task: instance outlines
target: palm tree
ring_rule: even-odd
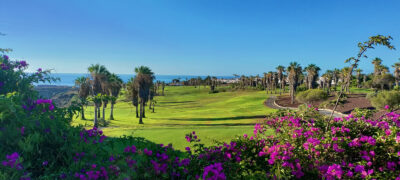
[[[139,120],[139,124],[143,124],[142,118],[145,117],[145,113],[144,111],[145,107],[145,103],[148,101],[149,97],[149,91],[152,85],[154,77],[154,74],[149,67],[144,66],[140,66],[140,67],[135,68],[136,78],[135,76],[136,80],[135,82],[138,88],[138,92],[140,99],[140,107]]]
[[[295,103],[294,102],[295,92],[297,88],[298,84],[298,80],[300,75],[302,71],[301,65],[296,62],[291,62],[288,68],[287,69],[289,84],[290,88],[291,104]]]
[[[332,78],[334,82],[334,91],[338,90],[337,89],[337,85],[339,80],[340,73],[340,70],[336,68],[332,71]]]
[[[107,71],[105,74],[105,77],[101,83],[102,89],[101,97],[102,103],[102,118],[103,124],[106,124],[105,117],[105,111],[109,102],[111,98],[110,93],[110,83],[111,73]]]
[[[372,60],[372,64],[374,65],[374,75],[378,75],[379,73],[379,66],[381,65],[382,61],[383,60],[377,57],[376,58]]]
[[[325,80],[324,86],[327,90],[327,93],[330,94],[331,87],[333,76],[333,71],[331,70],[327,70],[325,74],[323,76]]]
[[[359,68],[355,70],[356,72],[357,86],[359,89],[361,86],[361,74],[362,70]]]
[[[113,112],[114,108],[114,106],[121,90],[123,85],[123,82],[121,78],[117,75],[113,73],[112,73],[109,79],[109,88],[111,95],[110,99],[111,101],[110,118],[110,120],[114,120]]]
[[[350,76],[349,72],[351,69],[350,67],[346,67],[341,70],[340,78],[341,76],[342,83],[346,83],[344,84],[344,88],[346,92],[350,92],[349,85],[351,84],[345,82],[349,82],[351,77],[351,74]]]
[[[318,72],[320,71],[320,68],[314,64],[311,64],[309,65],[304,69],[307,73],[307,83],[308,83],[307,85],[308,89],[312,89],[313,88],[315,83],[316,83],[316,80],[318,76]]]
[[[138,107],[139,104],[138,89],[135,82],[135,78],[131,78],[128,82],[126,86],[127,90],[127,99],[131,101],[132,101],[132,106],[133,104],[136,108],[136,118],[139,118]]]
[[[78,92],[78,96],[80,100],[81,104],[81,119],[84,120],[86,119],[84,113],[84,105],[88,104],[87,103],[87,98],[90,94],[90,79],[87,77],[82,76],[75,79],[75,86],[79,88]]]
[[[285,67],[280,65],[277,67],[276,67],[278,78],[278,80],[280,84],[280,94],[282,94],[282,90],[284,90],[284,77],[283,79],[284,74],[283,74],[285,71]]]
[[[107,74],[109,74],[109,73],[105,67],[105,66],[97,64],[93,65],[93,63],[88,69],[89,73],[90,71],[91,79],[90,78],[91,86],[91,91],[93,96],[94,96],[93,100],[95,105],[95,111],[94,126],[97,127],[98,125],[98,112],[100,111],[100,107],[102,102],[101,98],[101,94],[103,91],[102,84],[106,79]]]
[[[393,65],[392,66],[394,69],[394,76],[397,88],[398,90],[400,78],[400,63],[398,62]]]
[[[385,82],[386,75],[389,71],[389,68],[387,66],[381,65],[377,67],[377,72],[379,73],[375,76],[378,80],[378,84],[380,84],[381,88],[382,91],[384,88],[384,84],[385,86],[386,80]]]

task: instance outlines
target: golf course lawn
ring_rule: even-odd
[[[224,92],[209,94],[209,88],[188,86],[167,86],[165,89],[165,96],[155,96],[157,102],[154,114],[146,106],[146,117],[143,125],[139,125],[136,117],[135,108],[130,102],[126,102],[123,94],[119,99],[114,110],[114,116],[115,120],[109,120],[109,104],[106,110],[106,120],[110,124],[103,130],[106,135],[118,137],[125,135],[140,136],[156,143],[165,144],[172,143],[176,149],[183,149],[189,145],[185,140],[185,134],[196,130],[196,132],[203,143],[207,145],[215,144],[215,142],[228,141],[235,137],[246,133],[251,135],[255,123],[260,122],[265,114],[276,111],[267,107],[263,103],[268,97],[265,91],[258,91],[248,90],[244,91]],[[94,111],[92,106],[88,106],[85,110],[85,115],[87,120],[76,119],[71,123],[74,125],[83,125],[89,127],[93,126],[93,119]]]

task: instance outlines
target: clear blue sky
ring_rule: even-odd
[[[381,48],[368,52],[370,58],[377,56],[382,58],[384,64],[389,66],[400,58],[400,1],[354,0],[339,0],[335,1],[315,0],[272,1],[262,0],[243,1],[239,0],[158,0],[125,1],[113,0],[67,0],[63,1],[53,0],[0,0],[0,32],[8,35],[0,37],[0,47],[7,47],[15,49],[9,56],[27,60],[33,70],[39,68],[52,68],[61,73],[83,73],[91,63],[105,64],[111,72],[127,74],[132,73],[135,66],[144,65],[150,66],[156,74],[214,75],[249,74],[255,75],[272,70],[279,65],[286,65],[292,61],[297,61],[302,65],[314,63],[324,69],[341,68],[345,66],[344,60],[357,54],[357,43],[366,40],[369,36],[378,34],[391,35],[398,50],[392,51]],[[368,71],[372,70],[371,59],[363,59],[360,67]]]

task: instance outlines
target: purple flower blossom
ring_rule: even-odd
[[[334,164],[330,166],[329,166],[327,171],[327,175],[333,177],[338,177],[336,178],[341,179],[343,172],[340,165]]]
[[[145,155],[146,153],[147,156],[151,156],[152,155],[152,151],[147,149],[146,147],[143,151]]]
[[[224,175],[223,170],[222,163],[216,163],[205,167],[204,170],[203,175],[203,179],[218,180],[225,180],[226,178],[225,173]]]
[[[15,152],[9,155],[6,155],[6,157],[7,161],[3,161],[2,164],[4,166],[8,166],[12,168],[15,168],[19,170],[22,169],[22,166],[18,163],[17,162],[20,156],[19,155],[17,152]]]
[[[20,130],[21,134],[24,135],[25,131],[25,127],[23,125]]]
[[[191,151],[190,147],[186,147],[185,150],[187,151]]]

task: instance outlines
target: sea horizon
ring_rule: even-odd
[[[74,82],[77,77],[85,76],[89,76],[89,73],[51,73],[50,76],[57,78],[61,79],[60,80],[55,82],[49,83],[48,82],[44,83],[42,82],[34,84],[36,85],[46,85],[67,86],[75,86]],[[203,78],[207,77],[209,75],[157,75],[156,73],[155,77],[155,81],[161,81],[166,83],[170,83],[174,79],[178,79],[183,80],[200,77]],[[129,81],[129,79],[135,76],[134,74],[116,74],[119,75],[124,82],[125,83]],[[220,79],[231,79],[235,77],[233,75],[229,76],[218,76],[210,75],[210,76],[219,78]]]

